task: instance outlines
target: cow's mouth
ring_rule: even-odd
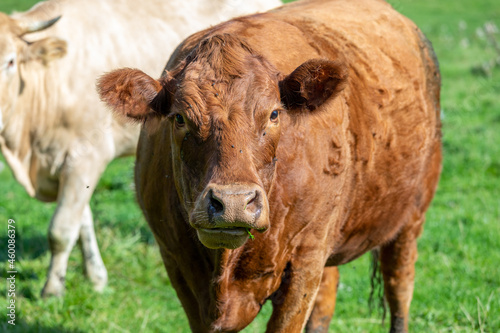
[[[236,227],[232,228],[201,228],[197,229],[197,233],[198,237],[202,244],[209,248],[216,249],[220,248],[235,249],[243,245],[249,237],[248,229],[243,227]]]
[[[251,230],[262,232],[268,229],[270,225],[269,218],[269,208],[266,194],[261,187],[255,184],[241,184],[219,185],[211,182],[205,189],[201,195],[197,198],[195,206],[189,217],[189,223],[197,232],[198,237],[202,244],[208,248],[215,249],[223,248],[230,249],[235,249],[243,245],[250,238],[254,238],[250,231]]]

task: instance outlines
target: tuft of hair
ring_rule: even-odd
[[[242,77],[246,68],[245,64],[249,56],[258,56],[243,39],[231,34],[225,33],[210,36],[201,41],[188,57],[194,62],[199,59],[206,61],[213,70],[216,78],[235,78]]]
[[[139,70],[135,69],[124,68],[106,74],[99,78],[97,84],[97,89],[102,101],[106,103],[115,113],[122,117],[126,116],[137,121],[142,121],[152,116],[157,115],[152,108],[156,105],[155,101],[163,87],[160,83]]]

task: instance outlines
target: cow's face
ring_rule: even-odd
[[[272,186],[276,163],[276,153],[280,136],[280,115],[283,111],[278,86],[278,73],[262,59],[249,57],[238,64],[248,72],[222,73],[207,65],[204,58],[192,62],[186,65],[182,79],[174,95],[173,103],[168,116],[171,120],[172,151],[174,163],[174,174],[179,195],[190,217],[190,224],[195,228],[202,243],[211,248],[225,247],[234,248],[243,244],[248,237],[248,230],[265,231],[269,226],[269,209],[267,194]],[[230,59],[221,59],[220,67]]]
[[[276,155],[283,124],[282,118],[286,111],[290,117],[299,117],[315,109],[342,89],[346,76],[346,70],[340,64],[323,60],[308,61],[288,76],[281,76],[268,61],[257,55],[241,40],[226,35],[213,37],[204,41],[175,69],[158,82],[138,70],[119,70],[104,76],[98,85],[102,98],[117,111],[132,118],[145,119],[153,117],[167,117],[171,142],[174,177],[179,197],[189,217],[189,222],[196,230],[200,241],[209,248],[236,248],[244,244],[248,238],[250,230],[264,231],[269,228],[269,207],[267,196],[273,185],[277,163]]]
[[[28,64],[36,62],[45,65],[52,60],[64,56],[67,44],[63,41],[54,37],[44,39],[32,42],[28,42],[23,38],[26,34],[42,30],[47,28],[54,24],[60,17],[48,21],[24,22],[15,20],[0,12],[0,123],[0,133],[14,110],[18,96],[22,94],[24,89],[25,84],[31,84],[23,79],[23,70]]]

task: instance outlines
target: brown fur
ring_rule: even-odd
[[[317,0],[292,3],[272,12],[236,19],[191,36],[179,46],[167,65],[167,74],[150,88],[163,86],[163,111],[147,102],[148,98],[123,99],[122,114],[128,115],[128,108],[142,111],[133,117],[146,121],[138,147],[136,178],[138,200],[158,242],[167,271],[186,312],[193,332],[232,332],[241,330],[251,322],[268,299],[273,303],[273,313],[267,327],[267,332],[326,332],[334,309],[338,274],[336,267],[378,247],[393,332],[407,331],[416,256],[416,240],[422,229],[425,214],[436,188],[441,166],[439,107],[440,74],[430,45],[412,22],[398,14],[382,1]],[[269,230],[262,233],[253,232],[255,240],[229,236],[222,226],[250,226],[256,221]],[[232,219],[256,201],[260,205],[269,204],[254,220]],[[235,209],[221,222],[211,216],[229,202],[232,208],[239,197],[245,197],[241,210]],[[131,70],[123,69],[121,74],[141,82],[150,82],[146,74],[129,76]],[[101,79],[101,88],[113,86],[116,75]],[[219,232],[218,236],[205,236],[204,230]],[[114,93],[112,89],[102,95],[104,100]],[[160,112],[168,117],[149,117]],[[247,193],[256,197],[248,202]]]
[[[162,85],[158,82],[150,78],[143,76],[141,71],[137,70],[131,70],[124,73],[123,71],[116,71],[108,74],[108,80],[105,82],[98,81],[99,93],[106,98],[102,99],[118,113],[134,119],[141,118],[143,114],[149,110],[149,106],[162,89]]]

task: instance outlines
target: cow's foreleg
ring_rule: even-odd
[[[337,267],[325,267],[320,287],[317,295],[311,315],[307,323],[306,328],[306,333],[315,333],[328,332],[329,325],[335,310],[337,288],[339,280],[339,272]]]
[[[414,267],[417,257],[417,238],[420,233],[423,221],[418,220],[405,226],[396,239],[390,243],[381,247],[381,267],[384,280],[384,288],[385,294],[391,313],[391,333],[408,332],[408,323],[409,309],[413,293],[414,283]]]
[[[53,296],[61,296],[64,292],[64,285],[69,255],[79,236],[83,220],[88,225],[91,214],[85,213],[94,189],[101,174],[104,169],[105,164],[93,161],[90,159],[75,161],[72,163],[73,167],[66,167],[61,173],[57,207],[50,224],[48,232],[48,237],[51,254],[51,260],[46,283],[42,291],[42,297]]]
[[[268,323],[266,332],[278,332],[297,333],[302,332],[313,308],[316,297],[321,283],[323,267],[317,267],[317,263],[309,262],[306,264],[302,263],[300,267],[294,268],[293,266],[285,271],[280,288],[274,294],[271,298],[273,305],[273,313]]]
[[[96,291],[101,291],[107,285],[107,271],[102,260],[95,235],[92,214],[89,204],[87,204],[84,210],[79,234],[80,238],[79,243],[82,253],[84,264],[85,273],[93,284]]]
[[[42,297],[55,296],[61,296],[64,292],[64,286],[66,274],[68,259],[71,251],[78,238],[81,218],[81,211],[77,212],[59,205],[51,221],[49,228],[48,237],[51,254],[51,259],[46,283],[41,293]]]

